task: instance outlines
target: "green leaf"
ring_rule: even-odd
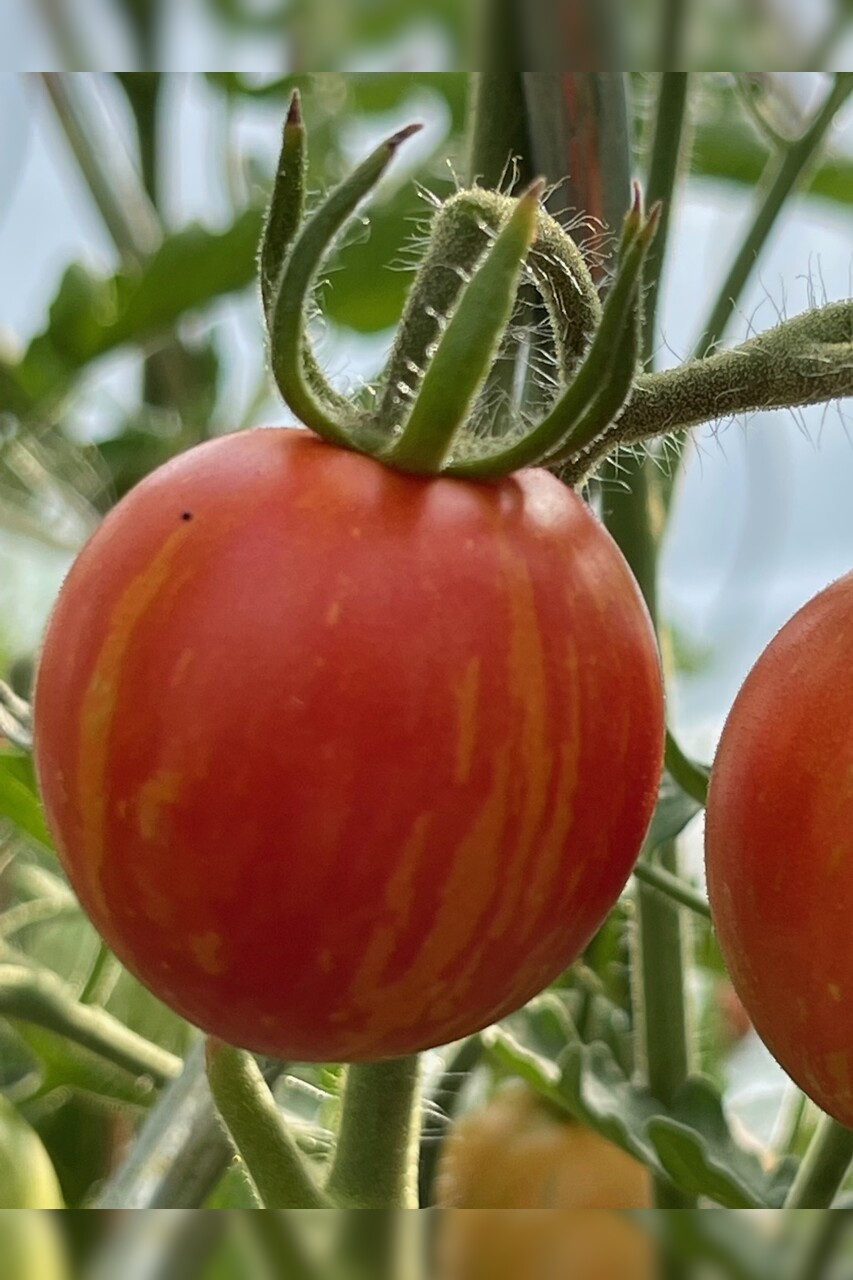
[[[108,1061],[92,1051],[72,1043],[68,1038],[50,1030],[22,1020],[10,1019],[8,1023],[38,1062],[41,1070],[37,1085],[28,1097],[28,1101],[70,1088],[98,1098],[139,1107],[148,1107],[158,1095],[148,1079],[140,1078]]]
[[[195,223],[166,238],[141,270],[126,270],[109,277],[96,276],[78,264],[67,269],[50,310],[47,329],[34,338],[18,365],[0,364],[0,388],[11,383],[12,404],[35,403],[61,394],[88,363],[127,343],[143,343],[174,326],[184,314],[205,305],[221,295],[246,287],[255,279],[257,247],[262,227],[262,211],[252,208],[243,212],[225,232],[213,232]]]
[[[691,172],[695,175],[718,178],[753,187],[759,182],[769,157],[769,152],[748,124],[727,118],[716,121],[700,123],[696,130],[691,159]],[[806,194],[849,205],[853,203],[853,161],[839,156],[824,158],[804,187]]]
[[[719,1092],[711,1082],[702,1078],[689,1078],[674,1100],[671,1116],[657,1115],[648,1122],[647,1131],[661,1163],[669,1176],[682,1188],[711,1198],[727,1208],[781,1207],[795,1171],[796,1161],[786,1159],[769,1172],[765,1171],[757,1154],[746,1150],[736,1142],[728,1126]]]
[[[710,775],[710,767],[700,763],[685,754],[672,734],[668,729],[666,735],[665,758],[666,767],[670,776],[686,794],[690,796],[703,808],[706,804]]]
[[[727,1208],[781,1207],[793,1177],[797,1161],[787,1159],[766,1171],[758,1155],[739,1144],[728,1126],[719,1092],[713,1083],[699,1076],[690,1077],[668,1108],[645,1087],[632,1081],[604,1039],[589,1043],[575,1034],[556,1055],[554,1035],[542,1034],[541,1011],[526,1019],[517,1016],[483,1038],[491,1061],[502,1071],[526,1080],[545,1100],[562,1109],[685,1190],[710,1199]]]
[[[30,758],[22,753],[0,751],[0,818],[9,820],[23,832],[47,848],[52,849],[53,844],[45,819],[35,779],[34,769]]]
[[[652,852],[661,845],[675,839],[701,810],[701,805],[678,785],[669,773],[665,772],[662,779],[657,803],[645,844],[647,852]]]

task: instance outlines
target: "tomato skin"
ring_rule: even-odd
[[[853,575],[846,575],[810,600],[770,642],[746,679],[727,719],[712,770],[706,810],[706,862],[709,898],[720,945],[735,988],[760,1037],[802,1090],[842,1124],[853,1125],[853,862],[853,740],[850,729],[853,706]]]
[[[232,1043],[299,1060],[368,1060],[404,1054],[465,1035],[521,1005],[575,959],[618,896],[634,861],[653,810],[662,763],[663,715],[660,669],[653,633],[634,579],[610,537],[581,500],[544,470],[488,484],[404,475],[296,429],[257,429],[204,443],[151,474],[108,515],[69,572],[48,627],[35,689],[36,762],[48,817],[64,865],[85,909],[123,962],[152,990],[190,1020]]]
[[[495,1210],[449,1210],[442,1211],[437,1226],[435,1280],[636,1280],[660,1280],[662,1259],[651,1235],[640,1223],[612,1210],[534,1210],[510,1212]]]
[[[550,1110],[530,1087],[520,1081],[511,1081],[502,1086],[482,1107],[469,1111],[453,1123],[444,1140],[436,1178],[436,1202],[440,1207],[479,1210],[509,1210],[644,1209],[653,1207],[651,1175],[645,1166],[592,1130]]]

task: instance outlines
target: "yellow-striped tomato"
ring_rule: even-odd
[[[661,768],[663,725],[661,676],[653,632],[635,582],[614,543],[580,498],[543,470],[532,470],[492,483],[413,477],[294,429],[257,429],[200,445],[149,476],[108,515],[70,571],[52,615],[39,665],[34,707],[38,773],[56,846],[83,905],[115,952],[154,992],[193,1022],[231,1042],[295,1060],[367,1060],[403,1054],[463,1036],[520,1006],[577,956],[617,897],[636,857],[654,805]]]
[[[706,815],[706,860],[708,891],[719,943],[735,988],[760,1037],[800,1088],[843,1125],[853,1126],[853,779],[853,737],[850,722],[853,699],[853,574],[847,574],[806,603],[770,642],[746,679],[727,719],[711,772]]]

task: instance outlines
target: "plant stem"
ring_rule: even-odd
[[[180,1059],[130,1030],[120,1021],[102,1009],[78,1003],[61,980],[50,972],[29,967],[0,964],[0,1014],[11,1019],[18,1018],[55,1032],[137,1076],[148,1075],[159,1085],[177,1076],[182,1068]]]
[[[640,860],[636,865],[633,873],[638,880],[654,889],[658,890],[669,898],[707,919],[711,918],[710,908],[706,899],[682,878],[649,861]]]
[[[826,1208],[830,1207],[853,1161],[853,1131],[829,1117],[824,1115],[809,1145],[783,1207],[789,1209],[816,1208]]]
[[[240,1213],[237,1217],[238,1228],[251,1248],[252,1260],[262,1262],[262,1275],[290,1280],[320,1280],[320,1271],[314,1262],[310,1260],[295,1223],[288,1211],[269,1211],[259,1213]]]
[[[99,940],[98,949],[79,996],[80,1004],[98,1004],[105,1003],[109,993],[113,989],[120,970],[118,961],[103,940]]]
[[[853,90],[853,73],[839,72],[824,104],[805,133],[790,144],[781,157],[774,155],[768,164],[764,179],[764,194],[748,232],[738,252],[696,343],[694,355],[701,356],[721,339],[745,287],[753,272],[759,255],[768,239],[787,200],[806,174],[836,114]]]
[[[656,345],[657,319],[661,280],[667,246],[674,191],[682,158],[688,87],[688,73],[671,71],[662,73],[651,145],[651,160],[648,173],[646,197],[650,205],[660,201],[662,208],[657,233],[648,251],[645,266],[645,293],[644,362],[650,361]],[[667,7],[681,11],[685,6],[676,0]],[[673,26],[678,27],[677,15],[673,15]],[[669,50],[670,56],[674,57],[674,50]],[[665,59],[663,66],[671,64]]]
[[[205,1073],[205,1041],[200,1037],[187,1054],[181,1074],[167,1085],[145,1118],[123,1162],[99,1190],[97,1197],[89,1207],[100,1209],[154,1209],[201,1208],[235,1156],[234,1150],[213,1104]]]
[[[684,944],[679,907],[648,884],[640,883],[637,894],[638,1022],[643,1039],[643,1052],[639,1056],[644,1063],[646,1082],[654,1095],[668,1105],[685,1080],[689,1069],[689,1047],[686,1009]],[[653,531],[649,469],[645,459],[631,459],[618,478],[630,487],[609,494],[609,510],[604,514],[609,528],[625,554],[654,617],[656,601],[656,562],[657,540]],[[692,1207],[693,1200],[664,1179],[655,1179],[656,1202],[659,1209],[683,1209]],[[678,878],[677,850],[673,841],[658,848],[657,855],[662,871]]]
[[[352,1065],[348,1068],[336,1153],[327,1186],[329,1194],[341,1207],[376,1208],[417,1208],[417,1163],[419,1124],[419,1062],[417,1055],[378,1063]]]
[[[678,62],[683,60],[686,55],[683,47],[685,30],[690,8],[690,0],[666,0],[661,25],[661,40],[659,54],[661,67],[674,69]],[[663,72],[665,77],[670,72]]]
[[[286,1127],[281,1113],[253,1055],[208,1036],[206,1053],[208,1081],[217,1108],[241,1156],[266,1208],[328,1208],[328,1202],[314,1182],[301,1154]]]
[[[823,1280],[828,1275],[830,1266],[838,1254],[841,1237],[848,1232],[853,1224],[853,1210],[824,1211],[814,1229],[797,1271],[797,1280]]]
[[[513,186],[526,186],[534,177],[530,164],[530,141],[528,135],[519,43],[520,35],[520,18],[515,0],[477,0],[477,65],[482,69],[470,76],[471,103],[468,130],[470,145],[468,172],[468,186],[477,182],[485,188],[512,191]],[[512,187],[507,182],[513,162],[517,162],[518,170]]]
[[[41,78],[52,103],[55,113],[109,233],[120,253],[134,261],[141,260],[155,247],[160,235],[159,220],[144,191],[105,166],[101,151],[93,145],[90,129],[75,98],[75,86],[68,83],[75,78],[53,73],[42,73]]]
[[[685,991],[686,970],[680,905],[641,879],[637,891],[637,996],[646,1080],[654,1096],[669,1104],[688,1075],[689,1049]],[[668,72],[662,79],[649,166],[649,198],[664,201],[664,224],[658,245],[651,250],[656,257],[645,278],[651,291],[649,320],[645,331],[646,357],[653,355],[656,311],[666,245],[667,225],[678,170],[686,103],[687,82],[685,73]],[[657,555],[661,528],[656,526],[654,515],[655,494],[648,460],[639,458],[628,461],[628,474],[619,477],[628,487],[611,495],[607,523],[633,569],[652,616],[656,621]],[[658,1209],[688,1209],[695,1199],[681,1192],[665,1179],[655,1178],[655,1198]],[[672,840],[657,850],[658,866],[651,868],[679,882],[677,844]]]

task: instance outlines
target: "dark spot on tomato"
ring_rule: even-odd
[[[182,513],[181,518],[184,521],[189,521],[193,519],[193,513],[189,512],[190,511],[186,511]]]

